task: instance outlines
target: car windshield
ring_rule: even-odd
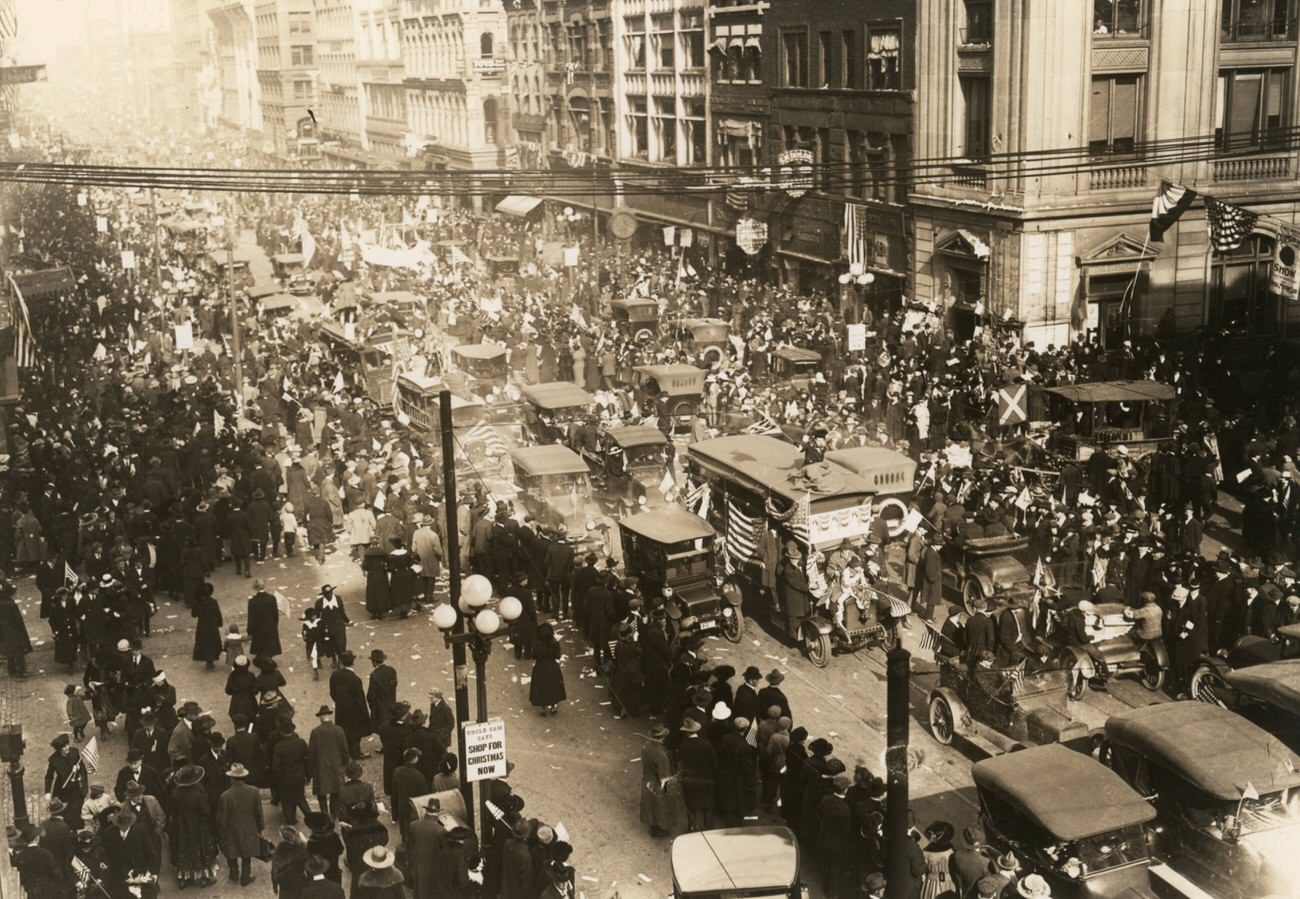
[[[1263,795],[1258,799],[1248,799],[1241,803],[1240,826],[1237,836],[1247,836],[1300,822],[1300,788],[1295,788]],[[1231,808],[1227,809],[1228,814],[1236,814],[1235,804],[1231,804]]]
[[[628,448],[625,452],[628,466],[641,466],[658,465],[664,461],[664,448],[656,445],[645,445],[637,447]]]
[[[1150,854],[1145,832],[1141,825],[1133,825],[1122,829],[1078,840],[1070,846],[1070,856],[1077,858],[1086,866],[1086,871],[1090,874],[1145,860]]]
[[[708,549],[690,549],[682,550],[683,544],[675,544],[670,550],[666,560],[665,569],[665,579],[670,582],[676,582],[708,575],[709,569],[710,553]]]

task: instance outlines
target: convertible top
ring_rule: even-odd
[[[1226,683],[1234,689],[1293,715],[1300,715],[1300,659],[1286,659],[1229,671],[1224,677]]]
[[[1221,800],[1238,801],[1248,784],[1262,795],[1300,786],[1300,758],[1277,739],[1247,720],[1218,706],[1192,700],[1144,706],[1111,716],[1105,724],[1105,734],[1112,744],[1132,751],[1170,769],[1197,788]]]
[[[795,883],[799,873],[799,850],[794,836],[787,828],[770,826],[733,828],[683,834],[672,841],[671,866],[677,893],[688,896],[699,894],[750,895],[760,890],[764,896],[787,890]]]
[[[532,385],[525,385],[521,389],[525,399],[537,407],[547,410],[566,408],[589,408],[596,402],[593,396],[572,382],[564,381],[556,381]]]
[[[488,360],[499,358],[507,352],[504,346],[490,342],[470,344],[459,344],[452,347],[452,353],[469,359]]]
[[[664,507],[637,514],[620,519],[620,526],[662,545],[715,536],[715,531],[707,521],[689,512],[674,506]]]
[[[667,437],[658,428],[642,425],[631,425],[629,426],[610,429],[608,433],[610,438],[620,447],[627,448],[651,445],[659,446],[666,445],[668,441]]]
[[[527,475],[541,477],[559,475],[586,475],[589,471],[586,463],[577,453],[562,444],[542,444],[511,449],[510,453],[516,469]]]
[[[1148,822],[1156,817],[1156,810],[1113,771],[1087,755],[1059,744],[1047,744],[987,759],[973,766],[972,773],[976,785],[1011,804],[1058,840],[1066,841],[1080,839]]]
[[[1077,384],[1051,388],[1046,391],[1076,403],[1169,401],[1174,399],[1176,394],[1175,389],[1172,385],[1150,380],[1119,380]]]

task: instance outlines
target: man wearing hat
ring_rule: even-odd
[[[127,891],[127,878],[131,873],[158,872],[153,868],[154,849],[151,839],[142,824],[138,823],[137,816],[130,808],[122,806],[110,818],[107,826],[101,829],[99,837],[109,868],[108,876],[104,885],[113,897],[125,897],[129,895]]]
[[[411,549],[417,558],[419,565],[418,573],[422,581],[424,602],[431,605],[434,600],[434,586],[440,573],[443,555],[443,544],[438,532],[435,528],[433,515],[423,514],[420,520],[420,525],[411,537]]]
[[[430,790],[429,782],[421,767],[421,750],[411,745],[403,751],[403,763],[393,771],[391,779],[391,796],[393,807],[393,816],[397,821],[403,842],[407,842],[409,824],[419,815],[411,802],[414,798],[428,794]]]
[[[342,886],[327,876],[330,868],[328,861],[316,855],[310,855],[304,863],[304,870],[306,881],[298,899],[346,899]]]
[[[957,888],[957,895],[963,897],[970,895],[975,891],[976,884],[987,874],[993,851],[986,845],[984,832],[977,826],[963,828],[961,837],[949,860],[949,871]]]
[[[350,757],[355,760],[367,757],[360,750],[360,740],[372,732],[370,717],[365,690],[358,675],[352,669],[356,656],[350,651],[345,650],[339,656],[340,667],[331,673],[329,681],[330,697],[335,706],[337,723],[347,735]]]
[[[669,734],[668,728],[656,723],[650,729],[640,754],[642,771],[640,797],[640,822],[649,827],[651,835],[657,837],[668,836],[680,828],[678,809],[681,794],[675,789],[669,789],[673,774],[672,762],[664,743]]]
[[[294,826],[297,822],[297,811],[301,810],[305,814],[310,812],[305,796],[308,767],[308,745],[296,732],[296,726],[291,719],[280,720],[278,728],[280,736],[271,750],[271,772],[275,788],[273,794],[277,798],[286,823]]]
[[[1165,614],[1165,638],[1168,642],[1171,662],[1171,690],[1176,694],[1182,694],[1188,689],[1192,672],[1201,657],[1208,651],[1207,618],[1204,601],[1201,597],[1192,595],[1187,586],[1178,583],[1171,592],[1171,603]]]
[[[707,830],[711,828],[715,799],[715,786],[718,769],[717,756],[711,743],[701,738],[703,727],[696,718],[686,718],[680,726],[681,738],[678,748],[679,777],[688,820],[688,829],[692,831]]]
[[[369,676],[366,697],[370,713],[370,726],[372,731],[378,731],[381,726],[390,720],[393,708],[397,701],[397,675],[394,668],[386,664],[386,654],[379,648],[371,650],[370,658],[373,668]]]
[[[11,848],[11,863],[19,875],[20,883],[29,899],[50,899],[67,895],[72,882],[70,866],[65,874],[53,852],[42,844],[40,831],[32,824],[24,824],[10,845],[20,847],[15,850]]]
[[[272,658],[280,654],[282,650],[278,629],[279,623],[279,614],[277,600],[273,594],[267,591],[263,579],[259,578],[253,582],[254,594],[247,602],[247,630],[250,641],[249,652],[251,656]]]
[[[829,896],[844,896],[850,894],[856,853],[852,815],[846,796],[852,780],[845,772],[832,777],[829,791],[818,802],[815,808],[812,832],[817,835],[813,843],[817,848],[822,869],[823,887]]]
[[[736,716],[747,718],[752,721],[758,719],[762,708],[759,698],[760,685],[762,681],[762,673],[758,667],[751,665],[744,670],[742,677],[742,684],[736,688],[732,705]]]
[[[884,875],[878,872],[872,872],[863,877],[862,888],[864,899],[884,899],[885,895],[886,883]]]
[[[263,808],[259,791],[245,782],[250,772],[241,764],[236,763],[226,772],[232,783],[221,796],[217,808],[218,831],[221,835],[223,852],[229,865],[229,880],[246,886],[255,879],[251,872],[251,859],[260,855],[260,840],[264,827]]]
[[[202,713],[202,709],[197,702],[191,700],[183,703],[177,710],[178,720],[169,737],[167,747],[167,752],[170,759],[180,756],[188,760],[194,760],[197,754],[197,741],[193,732],[194,723],[198,716]]]
[[[128,751],[126,763],[118,772],[113,793],[120,802],[125,798],[127,784],[133,781],[141,785],[147,795],[162,796],[163,781],[161,773],[145,762],[143,751],[134,748]]]
[[[393,851],[384,846],[376,846],[364,852],[363,859],[366,869],[357,880],[350,899],[405,899],[404,878],[402,874],[395,866],[396,857]]]
[[[44,782],[45,798],[47,802],[56,798],[62,801],[66,806],[64,817],[71,827],[80,827],[81,810],[88,788],[88,776],[77,747],[73,746],[68,734],[61,734],[51,741],[52,752],[48,759]]]
[[[337,818],[340,812],[337,801],[337,795],[344,782],[346,768],[351,758],[347,736],[343,729],[335,723],[333,710],[327,705],[322,705],[316,714],[319,723],[312,729],[308,741],[308,773],[321,811]]]
[[[759,708],[764,710],[774,706],[779,707],[781,716],[793,719],[792,713],[788,699],[780,687],[785,678],[784,674],[778,670],[774,669],[765,676],[766,684],[758,693]]]

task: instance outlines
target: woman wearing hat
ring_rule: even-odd
[[[238,714],[243,714],[250,720],[255,719],[258,708],[258,699],[257,678],[250,669],[250,659],[242,654],[236,657],[225,686],[225,694],[230,697],[228,715],[232,718]]]
[[[7,579],[0,577],[0,652],[6,657],[9,675],[13,677],[27,677],[26,657],[33,650],[21,612],[15,602],[16,593],[15,586]]]
[[[377,846],[367,850],[363,857],[365,870],[358,879],[355,887],[351,894],[351,899],[406,899],[403,874],[395,868],[395,853],[385,846]]]
[[[331,659],[334,668],[338,668],[338,657],[347,651],[347,629],[352,624],[341,597],[336,595],[333,585],[326,584],[320,588],[319,596],[314,606],[320,617],[320,626],[323,634],[319,651],[320,655]]]
[[[214,589],[211,584],[203,583],[200,588],[191,608],[191,616],[197,620],[192,660],[204,662],[206,670],[213,670],[217,659],[221,656],[223,644],[221,629],[223,622],[220,606],[214,596]]]
[[[681,792],[676,780],[672,761],[664,743],[669,734],[668,727],[657,724],[651,727],[641,751],[640,823],[649,826],[651,835],[658,837],[669,836],[681,830],[683,806]]]
[[[172,863],[181,889],[189,885],[210,886],[216,883],[217,844],[211,825],[214,809],[210,806],[209,797],[203,783],[205,772],[199,765],[184,765],[173,776],[168,829]]]
[[[72,826],[77,826],[81,819],[81,810],[88,788],[88,776],[77,747],[73,746],[68,734],[59,734],[51,743],[52,752],[48,759],[44,782],[44,794],[47,802],[56,798],[66,804],[64,818]]]
[[[551,625],[547,623],[539,628],[530,688],[530,703],[541,711],[542,715],[553,715],[557,713],[559,703],[565,701],[566,694],[562,671],[559,662],[562,651]]]
[[[952,824],[943,820],[936,820],[927,827],[924,833],[926,843],[923,848],[924,868],[921,884],[921,899],[950,899],[955,895],[953,879],[950,874],[950,861],[953,854],[952,842],[955,830]]]
[[[279,831],[280,840],[277,844],[271,858],[271,885],[278,899],[298,899],[307,883],[306,863],[310,855],[301,834],[293,825],[283,825]]]

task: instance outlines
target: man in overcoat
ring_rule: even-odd
[[[370,726],[372,731],[376,731],[391,718],[393,708],[397,701],[397,675],[395,669],[387,665],[385,653],[379,649],[373,649],[369,658],[374,667],[369,676],[366,697],[370,713]]]
[[[259,577],[253,584],[255,593],[249,600],[247,606],[248,635],[250,639],[250,656],[273,657],[279,655],[282,651],[278,629],[279,615],[276,596],[266,591],[264,581]]]
[[[337,800],[338,793],[344,782],[346,769],[351,757],[346,733],[334,720],[333,710],[327,705],[322,705],[317,713],[319,724],[310,732],[308,743],[308,771],[321,811],[337,818],[340,812]]]
[[[264,826],[262,801],[258,790],[245,782],[249,772],[242,765],[236,764],[226,771],[232,785],[221,795],[217,810],[217,820],[222,849],[229,866],[229,881],[238,881],[242,887],[252,883],[255,878],[251,871],[251,859],[260,855],[260,841]]]
[[[372,732],[370,715],[365,690],[358,675],[352,669],[356,656],[350,651],[344,651],[339,656],[340,668],[331,673],[329,685],[331,699],[336,707],[336,722],[344,731],[347,737],[349,753],[353,759],[365,758],[360,749],[360,740]]]

